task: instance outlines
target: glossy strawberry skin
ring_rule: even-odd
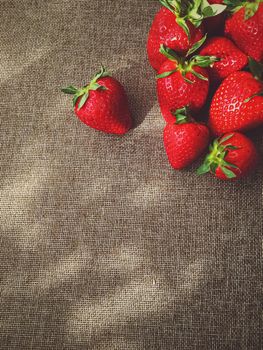
[[[204,151],[208,145],[209,141],[209,132],[208,128],[204,125],[192,122],[190,123],[180,124],[168,123],[164,129],[163,137],[164,145],[167,155],[168,159],[170,163],[173,168],[178,170],[186,167],[198,158]]]
[[[263,3],[261,3],[255,15],[250,18],[246,20],[244,19],[245,15],[245,9],[243,8],[238,11],[226,20],[225,25],[225,35],[231,38],[235,43],[244,53],[258,61],[263,61]]]
[[[229,75],[234,72],[240,70],[246,66],[248,62],[247,56],[240,50],[236,47],[232,41],[224,37],[214,37],[207,40],[200,52],[200,56],[201,55],[215,56],[221,60],[214,63],[212,67],[207,67],[211,81],[216,82],[220,82]]]
[[[82,108],[78,110],[78,105],[80,101],[80,97],[75,106],[75,113],[80,120],[85,124],[97,130],[112,134],[117,134],[121,135],[127,133],[131,127],[132,121],[129,109],[127,96],[123,87],[115,78],[109,77],[99,78],[97,83],[102,86],[106,87],[106,90],[99,89],[94,91],[93,90],[89,91],[89,97]]]
[[[190,72],[186,74],[186,78],[192,81],[193,83],[189,83],[184,80],[181,72],[178,71],[165,78],[161,78],[157,79],[157,89],[158,99],[162,115],[167,122],[174,122],[174,115],[170,112],[175,112],[176,110],[188,105],[191,111],[196,112],[200,110],[204,104],[208,95],[209,85],[209,81],[205,81],[198,78],[191,73]],[[161,67],[158,73],[159,74],[166,72],[171,71],[177,67],[177,63],[167,60]],[[195,66],[193,69],[208,79],[208,74],[205,68]]]
[[[243,131],[251,129],[263,123],[263,96],[256,96],[246,103],[245,100],[262,91],[262,84],[253,77],[251,73],[242,71],[239,72],[235,72],[228,76],[221,84],[213,97],[210,109],[209,124],[211,131],[216,135],[221,135],[228,132],[235,131]]]
[[[176,16],[171,11],[164,7],[163,6],[156,15],[154,19],[149,33],[147,45],[147,50],[148,56],[150,63],[155,70],[159,70],[162,64],[166,59],[159,51],[161,44],[164,44],[170,48],[181,54],[185,54],[193,45],[203,37],[203,31],[202,26],[195,28],[188,20],[187,24],[189,28],[191,40],[189,41],[185,32],[176,22]]]
[[[237,176],[231,180],[236,180],[247,175],[255,169],[259,161],[259,156],[255,146],[251,140],[243,134],[237,132],[229,133],[222,136],[226,137],[231,134],[234,135],[227,141],[221,144],[230,144],[238,148],[234,150],[229,150],[225,158],[226,161],[238,167],[238,169],[232,168],[228,168]],[[223,172],[219,166],[215,172],[215,176],[220,179],[225,180],[229,180]]]

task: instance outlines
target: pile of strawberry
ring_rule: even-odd
[[[161,112],[167,124],[164,130],[164,144],[169,161],[172,167],[176,169],[181,169],[189,165],[203,154],[213,136],[217,137],[209,147],[209,152],[203,164],[198,170],[198,174],[210,172],[220,179],[237,179],[247,174],[256,167],[259,159],[258,153],[251,140],[240,132],[253,128],[263,123],[263,108],[262,85],[260,81],[262,69],[260,62],[263,58],[263,1],[224,0],[199,0],[195,1],[173,0],[160,0],[162,7],[155,17],[150,30],[147,46],[148,55],[150,63],[157,72],[157,92]],[[196,120],[201,118],[210,104],[208,121],[207,125]],[[250,72],[246,71],[248,63],[254,76]]]
[[[171,166],[175,169],[181,169],[187,167],[201,156],[208,147],[210,140],[215,137],[209,147],[209,152],[202,165],[198,168],[197,173],[202,174],[209,172],[221,179],[237,179],[246,175],[255,168],[259,162],[259,156],[254,143],[242,133],[263,124],[263,85],[262,80],[263,64],[263,0],[159,0],[162,6],[153,21],[148,37],[147,50],[150,64],[157,72],[157,92],[161,113],[166,122],[163,135],[165,149]],[[132,124],[126,93],[122,85],[102,68],[101,70],[89,84],[80,89],[70,86],[61,91],[74,95],[73,100],[76,115],[87,125],[107,133],[124,134],[131,128]],[[210,115],[206,123],[199,121],[205,119],[206,114]]]

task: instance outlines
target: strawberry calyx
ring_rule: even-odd
[[[174,112],[171,111],[172,115],[176,116],[175,117],[175,125],[179,125],[191,122],[192,120],[191,116],[190,115],[190,111],[188,106],[186,106],[178,109]]]
[[[190,37],[190,31],[187,24],[187,21],[191,22],[195,27],[199,27],[204,19],[206,18],[215,16],[221,13],[226,9],[226,5],[218,4],[211,4],[206,0],[190,0],[186,1],[180,0],[159,0],[161,4],[171,11],[171,12],[175,14],[177,24],[182,27],[189,39]]]
[[[98,79],[105,77],[110,76],[108,72],[106,71],[105,67],[102,66],[100,70],[90,82],[89,84],[81,88],[77,88],[71,85],[65,88],[62,88],[61,91],[67,94],[75,95],[73,97],[73,106],[75,106],[79,98],[80,98],[78,105],[78,110],[80,110],[83,106],[89,97],[89,92],[92,90],[106,90],[108,89],[104,86],[98,83]]]
[[[245,9],[245,14],[244,19],[245,21],[254,16],[257,11],[259,7],[259,4],[263,2],[263,0],[254,0],[250,1],[244,0],[224,0],[223,3],[227,6],[227,10],[232,13],[234,13],[238,11],[243,8]]]
[[[200,175],[210,172],[215,174],[217,169],[220,168],[227,178],[231,179],[236,177],[236,174],[230,169],[240,169],[236,165],[228,162],[225,159],[230,150],[236,150],[239,148],[229,143],[225,144],[224,143],[232,138],[234,134],[230,134],[225,137],[215,139],[213,143],[209,147],[210,152],[206,157],[203,163],[197,170],[197,174]]]
[[[220,59],[214,56],[207,56],[195,55],[190,58],[188,57],[196,51],[202,46],[206,39],[206,34],[202,39],[193,45],[188,51],[185,57],[180,56],[173,50],[163,44],[160,47],[160,52],[169,60],[175,62],[175,67],[173,70],[161,73],[156,78],[158,79],[167,77],[178,71],[181,73],[185,81],[189,83],[193,83],[194,82],[185,77],[187,73],[191,73],[198,78],[202,80],[208,81],[208,79],[201,74],[195,71],[194,68],[195,66],[204,67],[212,66],[216,62],[220,60]]]

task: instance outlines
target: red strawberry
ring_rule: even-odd
[[[205,68],[203,68],[213,63],[216,59],[215,57],[201,56],[194,56],[189,60],[177,56],[174,51],[163,46],[162,45],[160,50],[168,59],[163,64],[158,72],[157,81],[157,90],[160,107],[164,119],[168,122],[174,120],[173,112],[187,105],[194,113],[201,109],[205,102],[208,94],[209,84],[208,74]],[[202,44],[205,38],[197,43],[195,47],[191,49],[189,53],[191,53]]]
[[[219,87],[214,96],[211,103],[210,112],[209,124],[212,131],[215,135],[220,135],[232,131],[244,131],[255,127],[263,123],[263,108],[262,83],[253,77],[252,73],[241,71],[233,73],[226,78]]]
[[[220,179],[227,180],[232,179],[237,179],[247,175],[247,174],[255,169],[259,160],[259,155],[254,145],[250,139],[241,133],[233,132],[235,133],[228,133],[218,139],[216,139],[210,147],[210,151],[201,167],[196,171],[199,175],[210,172]]]
[[[213,67],[208,68],[209,74],[212,81],[217,82],[222,80],[235,71],[239,71],[247,65],[248,61],[247,56],[234,45],[229,39],[222,37],[213,37],[207,41],[201,50],[199,55],[206,55],[215,56],[220,59],[219,61],[214,63]]]
[[[249,56],[253,58],[258,61],[262,61],[263,59],[263,3],[258,3],[261,2],[257,0],[253,1],[224,0],[224,1],[229,7],[229,9],[234,13],[226,20],[225,27],[225,34],[230,37],[241,50]]]
[[[214,16],[224,10],[226,6],[222,5],[210,5],[206,0],[196,1],[186,1],[182,3],[178,0],[159,0],[163,6],[156,15],[153,21],[149,34],[147,45],[147,50],[150,63],[154,69],[159,70],[160,67],[165,60],[159,51],[161,44],[163,44],[168,47],[181,54],[185,54],[193,44],[200,40],[203,35],[203,30],[201,24],[203,19],[207,17]]]
[[[168,123],[165,128],[163,135],[164,144],[168,159],[171,165],[175,169],[181,169],[187,167],[203,153],[209,142],[209,131],[207,126],[188,120],[186,114],[186,107],[176,111],[176,115],[173,123]]]
[[[62,89],[63,92],[74,95],[73,100],[73,104],[75,107],[75,113],[82,122],[91,127],[106,133],[119,134],[124,134],[128,132],[132,123],[126,94],[122,85],[114,78],[109,76],[109,75],[105,70],[103,66],[100,72],[93,78],[89,84],[79,89],[72,86]]]

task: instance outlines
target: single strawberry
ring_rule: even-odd
[[[243,177],[255,169],[259,160],[259,156],[255,146],[251,140],[243,134],[236,132],[232,133],[227,133],[220,138],[215,140],[209,148],[210,152],[205,159],[204,163],[198,168],[197,172],[199,175],[210,172],[218,178],[224,180],[231,180]]]
[[[178,109],[188,105],[191,111],[196,112],[201,109],[205,102],[208,94],[209,86],[209,78],[208,73],[204,67],[206,67],[214,63],[218,59],[215,57],[196,55],[189,59],[188,58],[191,54],[201,46],[205,39],[204,37],[190,49],[185,58],[180,57],[172,50],[162,45],[160,51],[167,59],[162,65],[157,76],[157,89],[158,99],[162,115],[167,122],[174,120],[173,112],[174,112]]]
[[[209,74],[212,82],[219,82],[225,78],[233,72],[238,71],[245,67],[248,62],[247,56],[240,50],[236,47],[232,41],[224,37],[214,37],[209,39],[204,45],[200,52],[200,55],[204,55],[215,56],[220,59],[217,63],[216,61],[213,66],[208,68]]]
[[[232,39],[235,43],[244,53],[258,61],[263,61],[263,5],[262,0],[247,1],[243,0],[224,0],[224,2],[228,7],[232,14],[225,22],[225,34]]]
[[[261,82],[254,77],[251,73],[244,71],[239,71],[231,74],[221,83],[214,96],[210,107],[209,124],[212,132],[216,135],[221,135],[227,132],[236,131],[243,131],[251,129],[263,124],[263,98],[262,94],[263,86]],[[255,61],[250,60],[250,67],[255,66],[254,74],[259,64]]]
[[[187,110],[185,106],[184,108],[180,109],[175,112],[174,121],[173,123],[168,123],[165,128],[163,135],[164,145],[167,155],[169,161],[171,165],[174,169],[181,169],[186,167],[198,158],[204,151],[208,145],[209,141],[209,129],[205,125],[197,123],[191,119],[187,115]]]
[[[147,51],[150,63],[155,70],[159,70],[165,59],[159,52],[160,47],[162,44],[172,49],[180,54],[184,54],[198,41],[203,37],[203,31],[202,22],[204,18],[214,16],[225,10],[226,6],[224,5],[211,5],[205,0],[200,0],[196,1],[192,0],[187,1],[173,0],[159,0],[163,6],[156,15],[154,19],[149,33],[147,45]]]
[[[132,122],[128,104],[128,100],[123,86],[114,78],[109,76],[104,67],[103,66],[98,74],[93,78],[89,84],[79,89],[73,86],[70,86],[61,90],[65,93],[74,95],[73,100],[73,104],[77,117],[85,124],[93,128],[106,133],[119,134],[124,134],[128,132],[131,127]]]
[[[224,29],[225,15],[225,10],[224,12],[214,17],[206,18],[204,21],[204,25],[206,33],[207,32],[209,36],[215,35],[219,35],[223,34]],[[223,0],[208,0],[209,4],[213,5],[214,4],[219,4],[223,5]]]

